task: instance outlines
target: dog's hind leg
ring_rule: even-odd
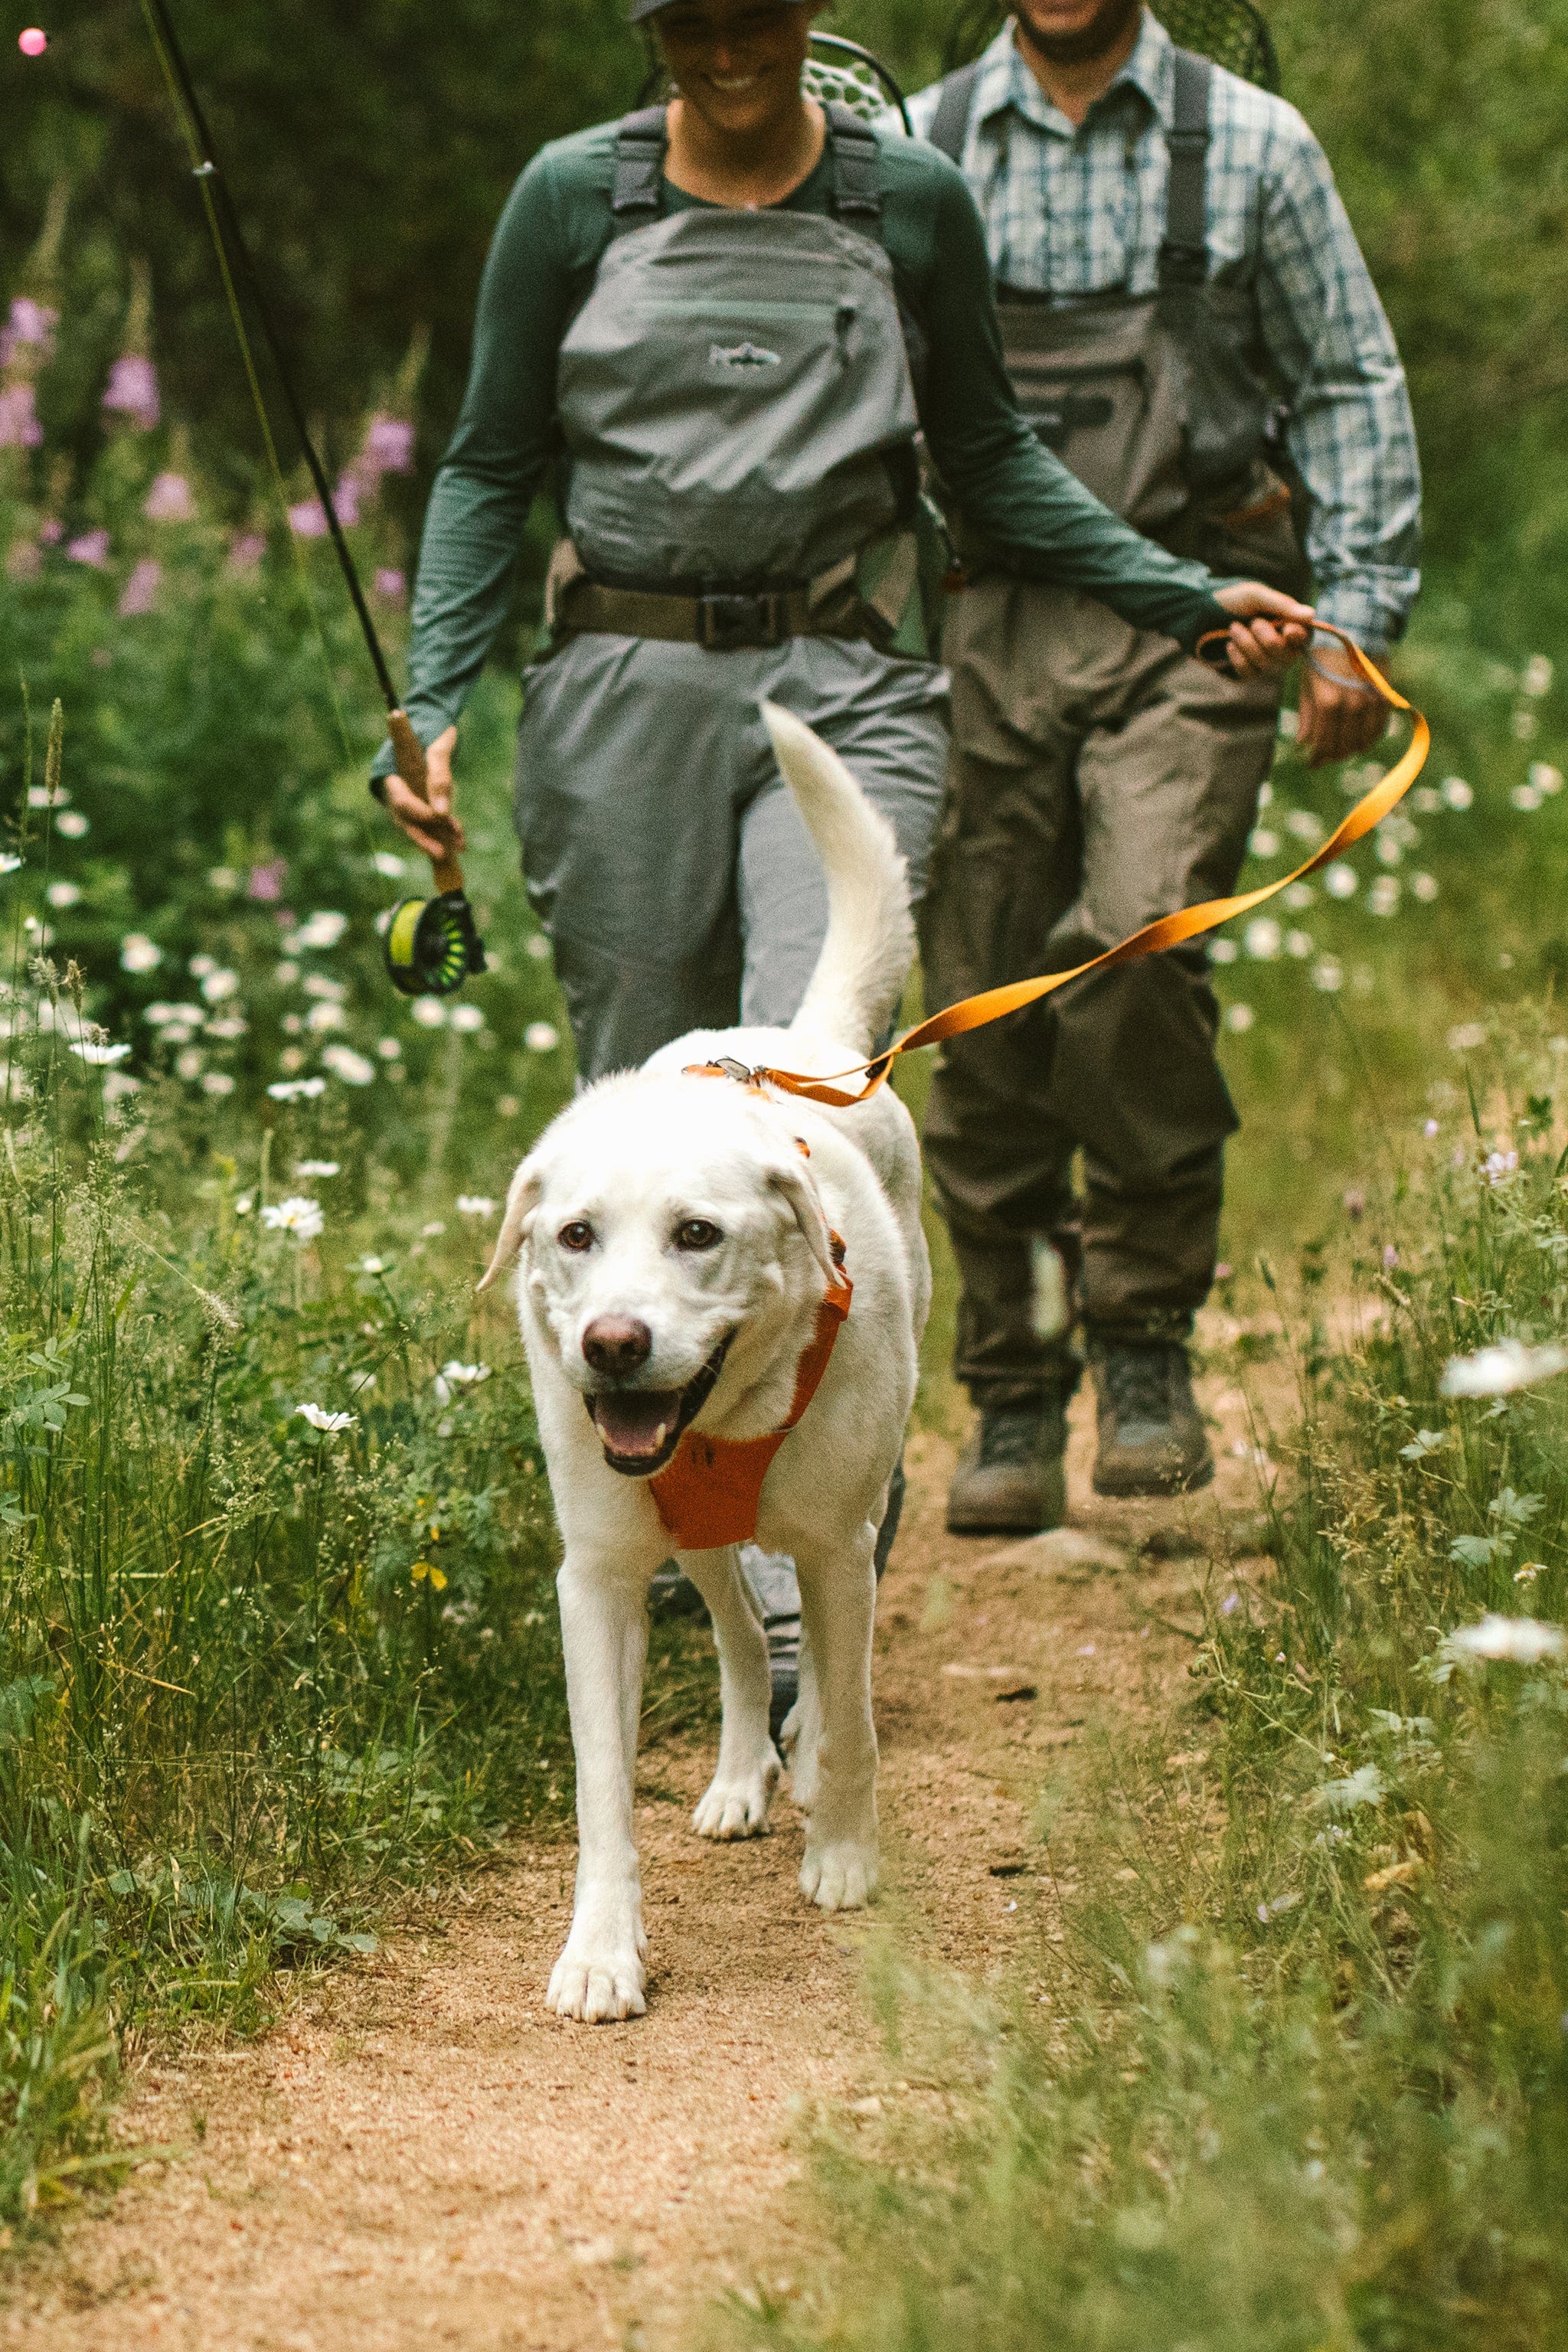
[[[782,1727],[781,1743],[789,1767],[794,1800],[802,1812],[809,1815],[816,1799],[818,1753],[821,1736],[821,1707],[809,1638],[803,1634],[798,1659],[798,1697]]]
[[[782,1768],[769,1734],[770,1676],[766,1639],[752,1592],[740,1569],[738,1549],[731,1546],[678,1555],[683,1570],[702,1595],[711,1616],[720,1666],[722,1716],[718,1761],[713,1780],[692,1815],[697,1833],[716,1840],[734,1840],[763,1834]]]
[[[874,1894],[879,1874],[876,1794],[877,1747],[871,1707],[872,1629],[875,1605],[874,1528],[868,1521],[858,1533],[851,1549],[816,1550],[797,1543],[795,1554],[820,1722],[805,1853],[799,1879],[804,1894],[826,1910],[858,1907]]]
[[[639,1867],[633,1834],[634,1775],[647,1634],[646,1583],[608,1560],[568,1551],[557,1580],[576,1772],[579,1853],[572,1928],[551,1978],[545,2002],[560,2015],[594,2022],[643,2014],[647,1941],[643,1925]]]

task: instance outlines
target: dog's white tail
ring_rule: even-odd
[[[905,862],[888,821],[871,805],[844,761],[795,715],[766,701],[762,710],[778,761],[825,868],[830,913],[823,948],[792,1028],[844,1042],[868,1055],[879,1044],[897,1006],[914,956],[915,936],[909,903]]]

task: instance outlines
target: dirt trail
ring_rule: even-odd
[[[638,1806],[653,1958],[648,2015],[624,2025],[585,2029],[547,2017],[540,1995],[568,1920],[573,1850],[535,1850],[444,1896],[438,1927],[391,1941],[376,1963],[319,1984],[262,2044],[146,2068],[121,2120],[131,2140],[184,2147],[182,2160],[142,2171],[101,2219],[83,2221],[0,2305],[0,2346],[224,2352],[393,2352],[447,2343],[483,2352],[580,2352],[595,2346],[687,2344],[693,2307],[725,2285],[787,2276],[811,2258],[785,2189],[800,2170],[798,2116],[812,2103],[893,2096],[858,1990],[862,1922],[824,1919],[797,1895],[800,1823],[785,1794],[765,1841],[710,1847],[687,1822],[710,1764],[705,1750],[662,1748],[644,1757]],[[1157,1621],[1187,1620],[1203,1556],[1153,1562],[1137,1550],[1152,1526],[1235,1528],[1258,1502],[1242,1399],[1208,1383],[1222,1474],[1213,1493],[1178,1509],[1100,1503],[1089,1493],[1087,1398],[1076,1409],[1070,1529],[1020,1544],[949,1539],[940,1523],[950,1448],[927,1435],[911,1447],[911,1507],[879,1608],[878,1692],[886,1877],[906,1937],[929,1958],[984,1979],[1050,1896],[1029,1865],[1028,1807],[1047,1758],[1098,1713],[1138,1714],[1178,1681],[1191,1651]]]

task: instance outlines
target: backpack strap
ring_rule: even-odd
[[[883,207],[879,182],[879,140],[871,125],[841,102],[830,100],[825,107],[830,141],[833,184],[832,202],[835,216],[865,226],[872,236],[879,233]]]
[[[962,164],[975,89],[983,60],[977,59],[943,79],[933,119],[925,135],[928,142],[940,150],[956,164]]]
[[[1160,288],[1205,283],[1208,273],[1206,192],[1206,164],[1210,136],[1210,102],[1214,70],[1210,60],[1177,47],[1173,54],[1174,69],[1173,125],[1169,139],[1170,162],[1164,232],[1158,257],[1158,278]]]
[[[617,129],[612,204],[615,236],[621,236],[658,217],[662,208],[663,164],[668,138],[666,108],[662,105],[633,111],[623,118]]]

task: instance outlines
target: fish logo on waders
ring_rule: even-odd
[[[758,371],[781,364],[780,354],[748,341],[731,346],[710,344],[708,365],[735,374],[750,374]]]

